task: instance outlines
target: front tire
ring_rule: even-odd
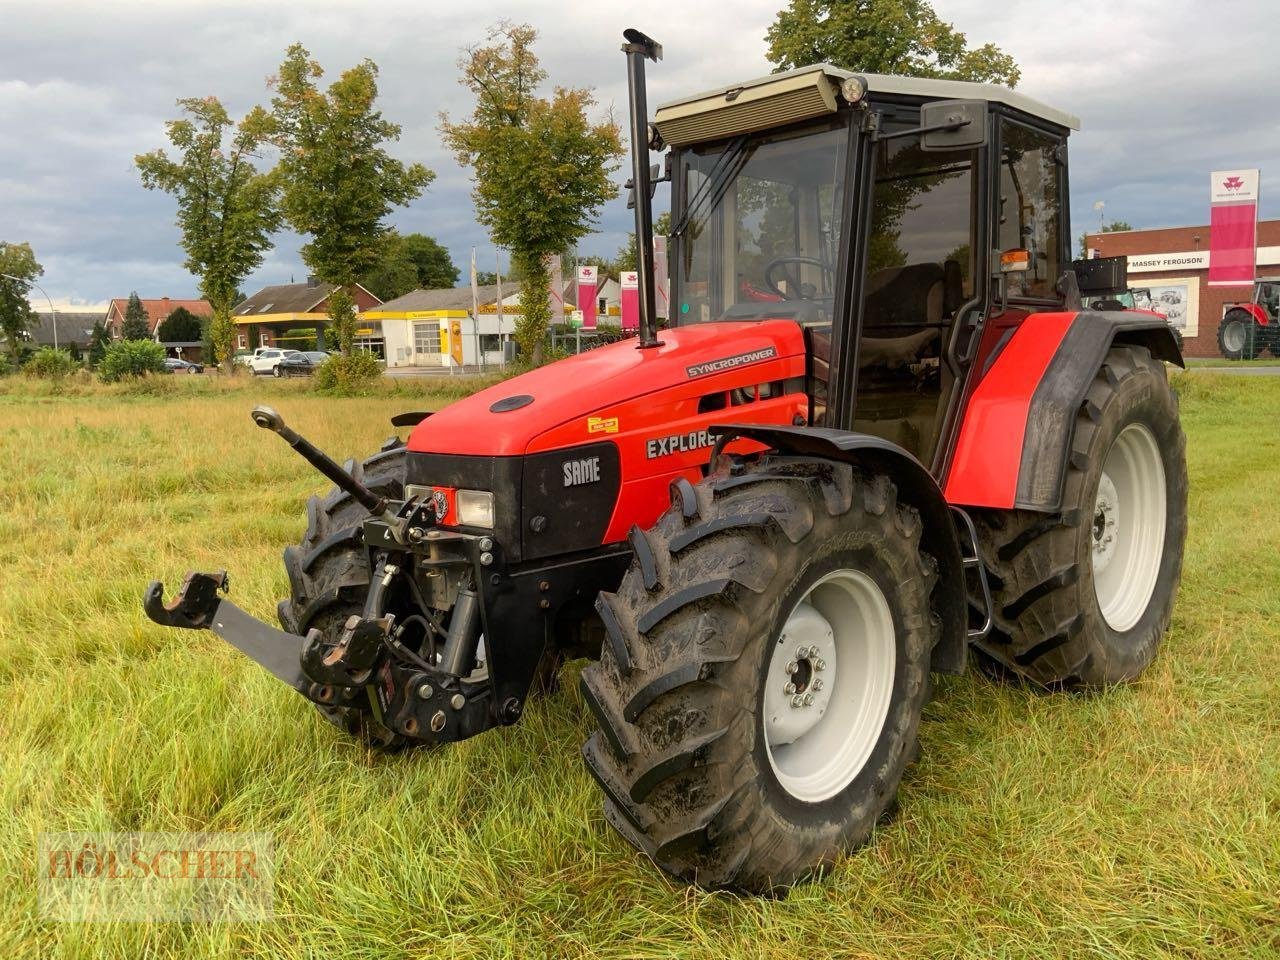
[[[1232,360],[1246,360],[1255,359],[1262,350],[1262,332],[1255,318],[1247,310],[1237,307],[1227,311],[1219,325],[1217,336],[1220,352],[1226,358]]]
[[[1116,346],[1109,352],[1077,415],[1060,513],[1047,514],[1024,511],[973,511],[980,549],[992,583],[995,627],[979,648],[1004,668],[1043,686],[1097,688],[1134,679],[1150,664],[1169,625],[1180,576],[1187,524],[1187,479],[1184,436],[1164,366],[1142,347]]]
[[[631,531],[636,558],[616,594],[601,593],[598,605],[608,633],[600,661],[583,669],[582,691],[600,726],[582,749],[589,768],[604,791],[604,815],[620,834],[672,875],[706,886],[767,892],[786,887],[832,864],[839,854],[862,845],[894,800],[905,767],[915,756],[920,711],[927,695],[930,656],[941,629],[929,603],[937,575],[934,560],[920,550],[921,522],[915,509],[900,503],[892,480],[839,463],[770,457],[735,472],[719,471],[695,487],[677,480],[676,503],[649,532]]]
[[[336,642],[348,617],[362,613],[371,581],[368,553],[363,542],[363,523],[369,512],[349,495],[334,487],[322,498],[313,495],[306,504],[308,527],[300,545],[287,547],[283,557],[290,584],[290,599],[279,602],[278,616],[284,630],[303,636],[315,626],[331,644]],[[378,494],[394,500],[403,496],[408,451],[397,438],[361,464],[351,459],[345,466],[348,472]],[[408,746],[407,739],[384,726],[365,707],[316,705],[324,718],[373,749],[390,752]]]

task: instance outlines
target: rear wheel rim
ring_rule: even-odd
[[[765,679],[763,727],[766,750],[773,774],[785,791],[800,801],[817,803],[842,792],[865,766],[881,735],[891,704],[896,664],[895,630],[889,603],[876,583],[862,571],[841,568],[816,582],[793,608],[772,648]]]
[[[1158,445],[1151,431],[1143,424],[1131,423],[1118,434],[1105,459],[1096,494],[1091,536],[1092,564],[1095,593],[1102,616],[1115,632],[1132,630],[1145,612],[1154,593],[1163,552],[1167,511],[1165,473]]]
[[[1245,345],[1245,327],[1239,320],[1232,320],[1225,324],[1223,330],[1223,345],[1230,352],[1241,352]]]

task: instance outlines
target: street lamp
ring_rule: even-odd
[[[11,275],[0,273],[0,278],[8,279],[25,284],[29,287],[33,287],[46,297],[50,307],[53,321],[54,348],[58,349],[58,338],[56,312],[51,299],[45,290],[39,285],[28,279],[18,277]]]

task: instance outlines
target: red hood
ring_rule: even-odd
[[[689,325],[660,332],[661,346],[644,350],[637,349],[634,338],[605,346],[544,366],[486,389],[449,405],[421,423],[409,437],[408,448],[415,452],[473,455],[521,455],[535,438],[559,426],[619,402],[635,398],[715,372],[696,370],[697,366],[731,358],[740,360],[729,369],[745,368],[756,362],[744,359],[760,350],[759,362],[804,354],[802,329],[791,319],[757,322],[719,322]],[[491,405],[506,400],[515,407],[504,412],[492,412]],[[533,398],[517,407],[519,397]]]

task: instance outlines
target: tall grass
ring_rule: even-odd
[[[152,576],[175,586],[186,568],[231,570],[234,600],[268,620],[287,588],[279,552],[302,533],[304,499],[322,485],[312,470],[246,416],[252,402],[272,402],[294,426],[340,458],[367,454],[391,433],[389,415],[443,402],[419,382],[360,399],[318,398],[303,385],[171,377],[144,389],[69,384],[59,396],[24,381],[0,381],[0,830],[0,956],[137,957],[844,957],[1275,956],[1280,953],[1280,420],[1280,380],[1193,375],[1179,378],[1192,477],[1191,532],[1174,628],[1153,668],[1137,684],[1094,696],[1047,695],[971,675],[942,680],[923,722],[923,758],[908,772],[897,817],[829,876],[776,901],[705,894],[668,881],[608,829],[576,748],[589,731],[570,664],[559,692],[531,703],[521,724],[441,751],[374,758],[321,721],[306,703],[211,634],[160,629],[144,619],[138,597]],[[36,835],[42,830],[261,830],[275,835],[277,920],[264,924],[55,924],[39,918],[34,884]]]

